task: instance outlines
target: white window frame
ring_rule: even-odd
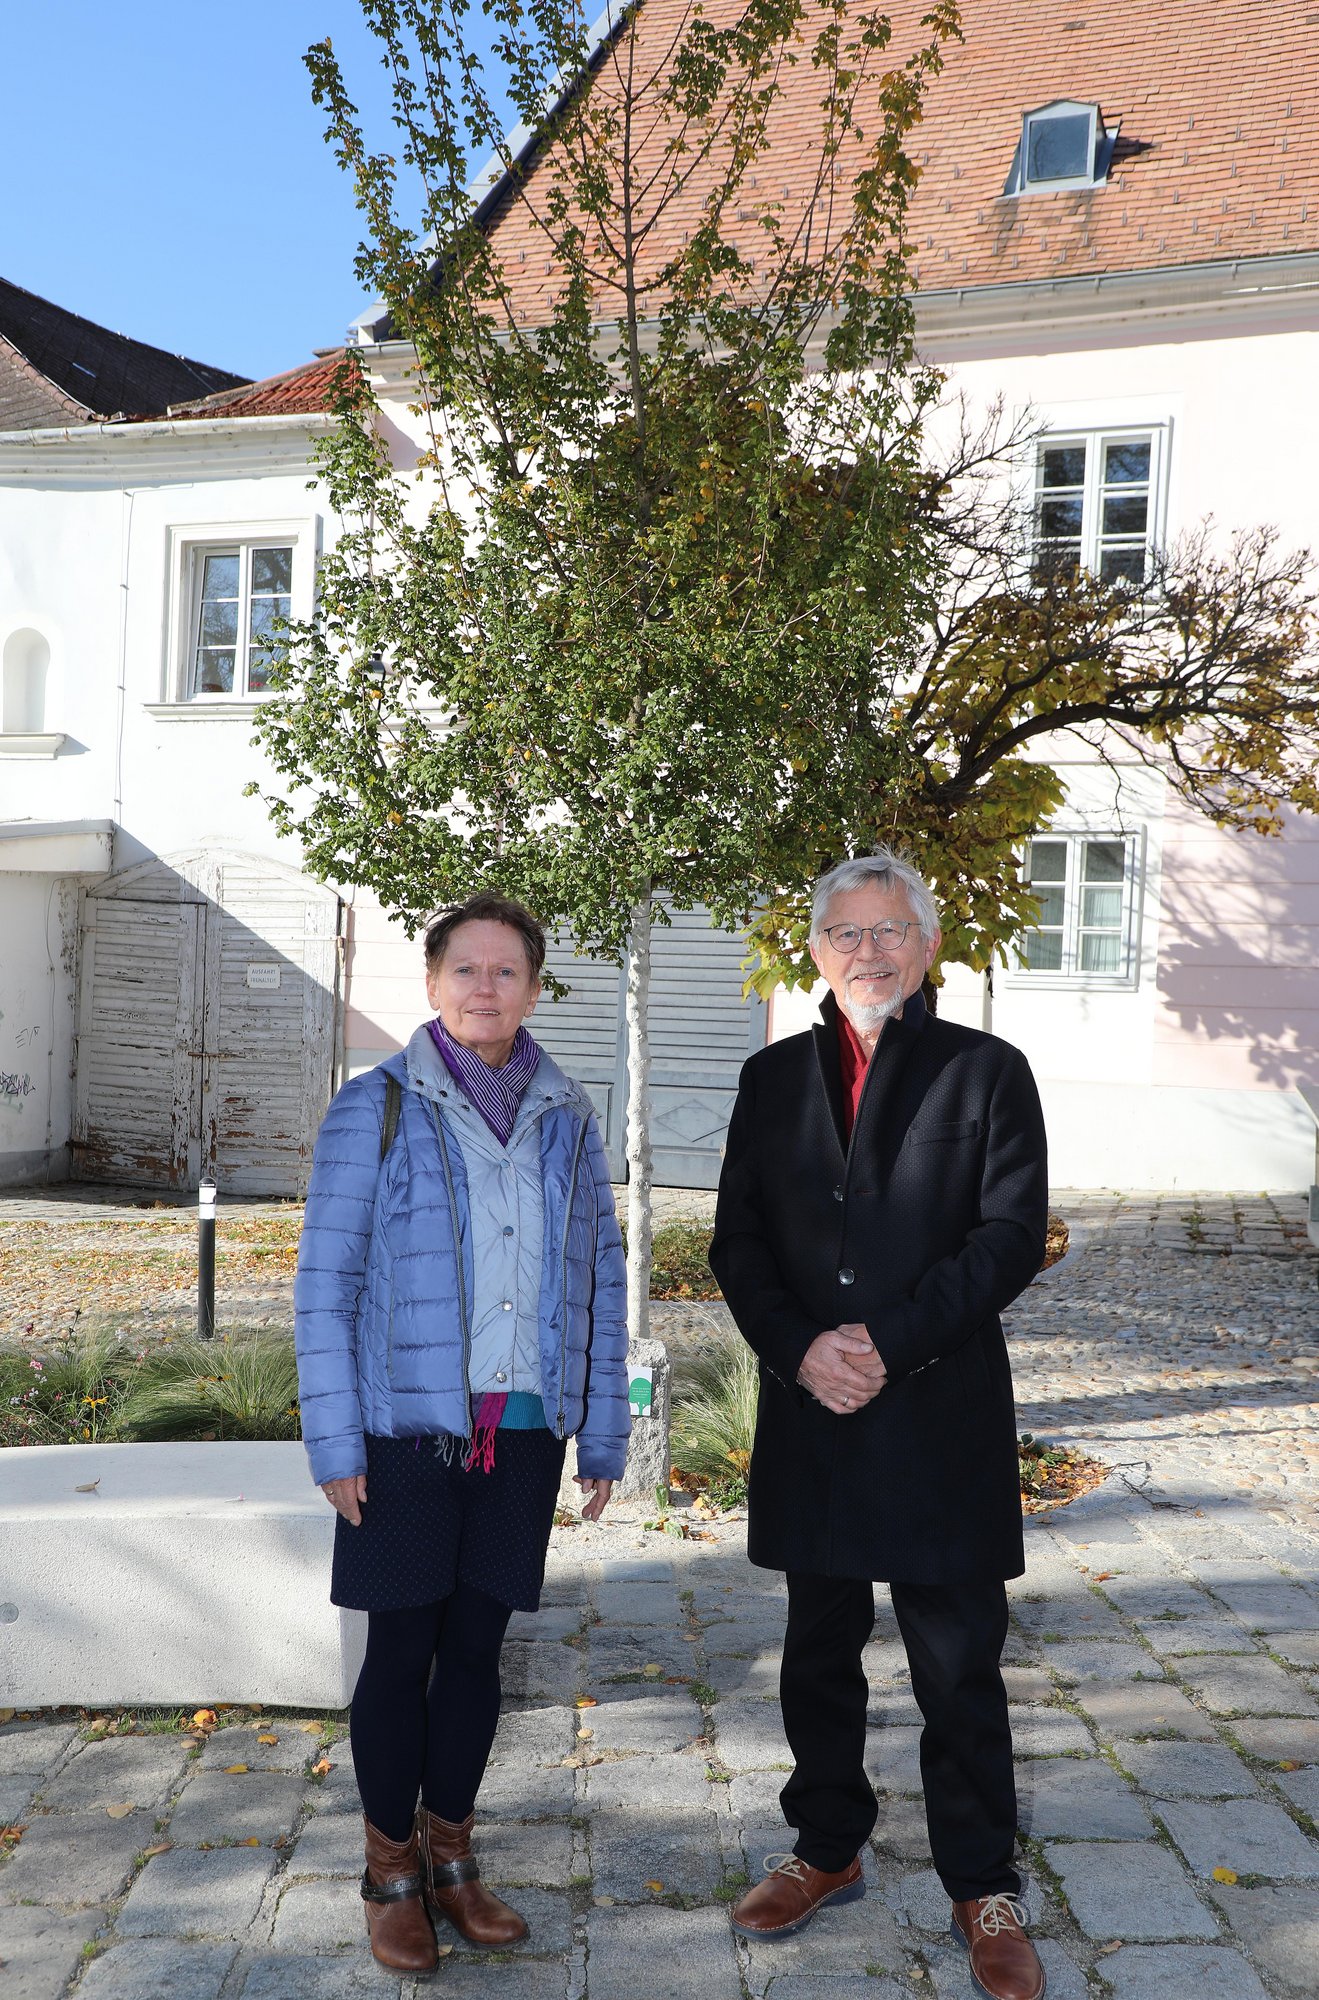
[[[1139,980],[1140,954],[1140,922],[1146,846],[1144,830],[1130,831],[1099,823],[1082,827],[1047,827],[1036,837],[1042,842],[1063,843],[1067,849],[1062,930],[1062,966],[1057,969],[1031,968],[1013,949],[1008,975],[1014,987],[1110,990],[1134,990]],[[1080,966],[1082,898],[1081,858],[1083,843],[1099,841],[1122,842],[1125,851],[1122,890],[1121,964],[1109,973]],[[1020,856],[1025,876],[1029,847]]]
[[[150,707],[157,714],[182,717],[221,713],[249,713],[268,697],[269,690],[247,691],[244,638],[243,688],[232,692],[191,693],[195,660],[205,559],[208,555],[240,551],[244,554],[242,604],[246,604],[251,551],[269,547],[292,548],[290,614],[294,621],[309,617],[313,607],[319,524],[317,520],[284,518],[258,522],[199,523],[170,529],[167,565],[169,600],[161,700]]]
[[[1036,547],[1045,539],[1037,531],[1037,506],[1045,490],[1039,484],[1041,451],[1050,447],[1081,445],[1087,452],[1082,499],[1081,566],[1098,577],[1102,548],[1102,471],[1104,448],[1110,444],[1150,441],[1150,465],[1145,543],[1147,573],[1155,550],[1162,544],[1165,534],[1171,426],[1167,420],[1097,425],[1060,425],[1035,435],[1026,459],[1023,497],[1033,566]]]
[[[1106,126],[1098,103],[1069,100],[1055,100],[1022,113],[1020,133],[1004,193],[1006,197],[1014,199],[1096,187],[1106,183],[1121,122]],[[1060,119],[1077,119],[1082,117],[1089,120],[1088,156],[1089,168],[1084,174],[1046,179],[1027,179],[1031,127]]]

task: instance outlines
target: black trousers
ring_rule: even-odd
[[[892,1601],[910,1667],[913,1693],[924,1720],[920,1759],[932,1856],[943,1886],[954,1902],[1020,1890],[1020,1878],[1012,1864],[1016,1825],[1016,1799],[1006,1695],[999,1663],[1009,1615],[1002,1581],[971,1586],[890,1585]],[[794,1851],[810,1865],[833,1873],[848,1867],[875,1827],[879,1808],[865,1768],[868,1683],[860,1656],[874,1626],[874,1595],[872,1582],[788,1572],[788,1614],[780,1681],[783,1721],[796,1768],[779,1796],[786,1821],[798,1832]]]

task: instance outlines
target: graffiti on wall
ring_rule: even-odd
[[[37,1087],[33,1082],[29,1073],[25,1072],[20,1075],[15,1073],[0,1071],[0,1098],[21,1099],[34,1093]]]

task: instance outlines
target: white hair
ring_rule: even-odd
[[[923,939],[929,945],[939,930],[938,912],[929,887],[911,862],[896,855],[889,848],[879,848],[872,854],[842,861],[826,872],[816,883],[812,895],[810,943],[818,943],[831,901],[839,894],[874,883],[883,888],[899,888],[905,893]]]

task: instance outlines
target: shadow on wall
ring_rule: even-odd
[[[1187,1040],[1164,1036],[1164,1055],[1179,1071],[1166,1080],[1222,1088],[1294,1090],[1300,1083],[1319,1081],[1319,841],[1295,819],[1280,841],[1224,832],[1165,853],[1158,982],[1160,1013]]]

